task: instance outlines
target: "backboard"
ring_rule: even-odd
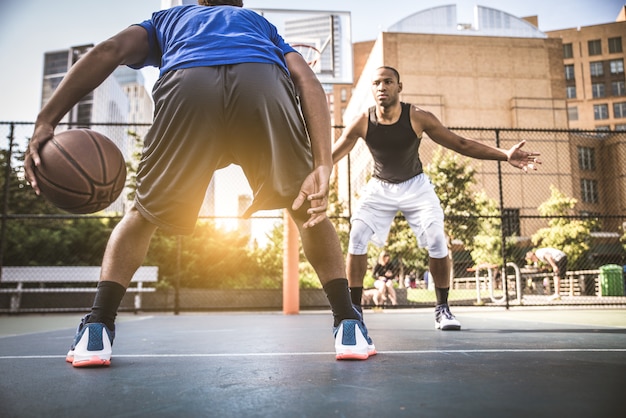
[[[341,11],[301,10],[285,9],[265,9],[251,8],[260,14],[277,27],[280,34],[287,42],[293,45],[309,45],[317,49],[320,53],[319,60],[312,67],[322,84],[353,84],[353,65],[351,31],[351,12]]]

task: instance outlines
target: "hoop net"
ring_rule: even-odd
[[[321,52],[315,47],[311,45],[305,44],[292,44],[291,46],[300,53],[309,66],[315,71],[316,71],[321,56]]]

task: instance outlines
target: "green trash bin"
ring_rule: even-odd
[[[610,264],[599,267],[600,272],[599,276],[601,296],[624,296],[623,267],[618,265]]]

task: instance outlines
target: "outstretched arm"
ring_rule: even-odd
[[[537,158],[540,154],[536,152],[528,152],[521,149],[524,145],[526,141],[522,141],[507,150],[495,147],[476,140],[462,137],[452,132],[441,124],[441,123],[432,113],[413,107],[411,111],[411,119],[413,127],[416,133],[426,132],[431,139],[440,145],[466,156],[478,159],[488,160],[507,161],[513,166],[521,169],[525,171],[529,169],[536,170],[541,161]]]
[[[344,157],[352,150],[359,139],[365,137],[367,126],[367,114],[362,114],[354,120],[343,132],[339,139],[333,144],[332,155],[333,163],[335,164]]]
[[[86,95],[101,84],[119,65],[141,63],[149,51],[147,32],[139,26],[131,26],[109,39],[97,45],[75,63],[59,85],[50,99],[42,109],[37,117],[34,130],[26,154],[24,164],[26,178],[35,191],[39,194],[33,167],[40,165],[40,158],[38,152],[43,143],[52,138],[55,128],[64,115]]]

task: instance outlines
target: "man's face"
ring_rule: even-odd
[[[402,90],[402,84],[398,82],[397,78],[393,72],[387,69],[378,69],[373,76],[372,81],[371,89],[377,104],[384,107],[396,104],[399,100],[399,94]]]

